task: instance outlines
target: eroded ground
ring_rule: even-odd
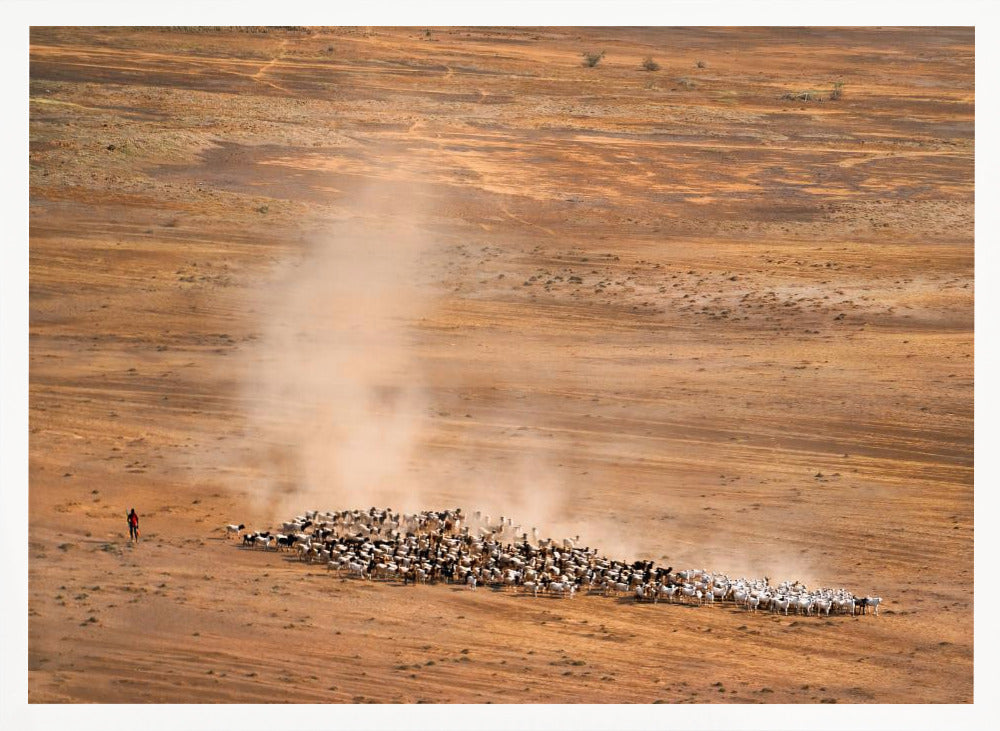
[[[965,702],[972,701],[974,32],[970,29],[843,30],[381,29],[214,31],[35,28],[31,35],[30,202],[30,701],[301,702]],[[589,596],[561,602],[440,586],[410,588],[339,580],[281,556],[241,551],[219,529],[232,521],[263,528],[302,510],[377,505],[394,498],[427,507],[481,507],[637,558],[849,588],[885,597],[880,618],[748,616],[736,609],[647,606]],[[134,504],[142,518],[143,543],[128,546],[123,515]],[[596,68],[581,65],[582,50],[606,50]],[[812,89],[815,101],[782,98]]]

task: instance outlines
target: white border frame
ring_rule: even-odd
[[[987,133],[999,129],[991,83],[1000,71],[996,17],[988,0],[953,0],[946,2],[871,0],[826,0],[819,2],[724,0],[659,2],[623,0],[612,3],[589,0],[492,0],[489,4],[435,0],[418,3],[371,2],[349,6],[291,0],[264,2],[260,0],[178,0],[158,7],[130,1],[85,2],[9,0],[3,4],[0,44],[7,114],[3,119],[3,218],[8,234],[0,249],[0,561],[3,590],[0,615],[0,727],[14,729],[42,728],[103,729],[123,727],[190,731],[242,727],[376,729],[390,726],[435,729],[525,729],[672,728],[867,729],[995,728],[996,633],[991,616],[998,595],[991,579],[976,583],[975,704],[935,706],[858,705],[850,706],[671,706],[615,705],[532,706],[172,705],[87,706],[27,704],[28,348],[28,44],[31,25],[211,25],[256,24],[453,26],[458,25],[633,25],[799,25],[808,26],[939,25],[976,27],[976,204],[976,239],[976,272],[980,281],[991,284],[998,272],[995,234],[997,230],[996,142]],[[997,473],[991,438],[995,436],[997,399],[989,377],[1000,372],[996,351],[996,296],[988,285],[976,297],[975,310],[979,348],[976,359],[976,407],[976,524],[985,528],[975,540],[976,564],[987,567],[997,548],[996,531],[990,530],[996,504],[991,492]]]

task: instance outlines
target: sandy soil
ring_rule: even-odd
[[[215,31],[34,28],[31,35],[29,700],[33,702],[446,702],[947,703],[973,701],[973,281],[974,35],[971,29],[783,30],[378,29]],[[383,505],[482,508],[634,558],[848,588],[885,597],[879,618],[750,616],[732,607],[651,606],[587,596],[564,602],[439,586],[415,588],[340,580],[281,555],[244,551],[222,535],[226,522],[263,528],[303,510]],[[141,515],[142,544],[128,545],[124,514],[133,505]],[[580,52],[604,49],[600,65],[585,69]],[[812,89],[818,100],[783,99]]]

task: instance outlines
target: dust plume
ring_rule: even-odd
[[[260,334],[243,361],[242,398],[247,424],[241,489],[250,493],[253,516],[271,525],[309,509],[334,510],[375,506],[411,511],[457,507],[484,515],[483,525],[496,525],[501,516],[511,519],[509,540],[524,534],[560,539],[579,537],[579,543],[619,558],[636,559],[643,548],[621,518],[584,497],[614,493],[616,479],[594,460],[581,470],[576,424],[591,413],[591,394],[625,386],[614,365],[574,358],[553,337],[551,323],[524,318],[514,332],[504,327],[502,309],[495,323],[464,314],[449,267],[449,244],[433,235],[434,212],[416,187],[397,183],[361,191],[344,204],[350,215],[328,221],[294,258],[281,263],[253,299]],[[721,560],[706,567],[729,569],[733,563]],[[627,520],[642,521],[649,517],[637,512]]]
[[[257,298],[255,310],[264,313],[260,338],[251,352],[243,396],[260,480],[250,488],[260,510],[272,520],[313,507],[336,509],[345,506],[383,504],[416,506],[421,502],[414,485],[405,480],[406,466],[425,423],[426,399],[421,371],[412,351],[413,323],[433,300],[433,290],[421,275],[421,262],[433,244],[420,227],[421,215],[412,205],[415,195],[402,195],[387,204],[387,196],[364,195],[351,218],[331,222],[324,233],[311,242],[299,260],[283,264]]]

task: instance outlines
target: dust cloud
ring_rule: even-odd
[[[295,261],[283,263],[257,297],[253,308],[262,315],[260,338],[250,351],[242,393],[258,478],[249,486],[259,508],[272,521],[314,507],[329,509],[375,504],[418,506],[419,492],[405,482],[406,465],[425,426],[427,400],[420,365],[413,355],[413,323],[429,306],[435,294],[421,275],[421,262],[434,244],[419,227],[420,213],[412,209],[413,195],[400,196],[394,203],[370,191],[355,208],[356,215],[331,222]]]
[[[375,506],[407,511],[461,507],[468,516],[479,510],[483,527],[511,518],[505,541],[524,534],[561,539],[579,537],[579,545],[597,547],[604,554],[631,560],[646,552],[619,518],[581,502],[580,494],[613,496],[615,484],[602,484],[599,469],[591,465],[589,477],[565,466],[579,459],[571,429],[552,421],[552,407],[531,403],[554,393],[590,393],[593,384],[623,384],[608,366],[588,365],[549,343],[551,333],[535,332],[525,319],[516,334],[477,320],[475,329],[435,327],[437,312],[461,306],[448,275],[448,251],[453,242],[436,238],[433,214],[420,190],[398,182],[392,190],[378,185],[353,197],[345,215],[328,222],[296,256],[280,264],[252,300],[259,336],[243,355],[241,397],[247,424],[240,453],[240,490],[250,494],[249,512],[268,526],[310,509],[335,510]],[[744,554],[726,555],[726,542],[713,541],[722,554],[704,545],[704,568],[759,568]],[[503,357],[483,358],[476,350],[485,343]],[[476,412],[476,419],[463,419],[466,407]]]
[[[469,363],[460,349],[441,357],[442,341],[421,327],[447,299],[445,245],[431,234],[433,211],[419,203],[428,199],[414,185],[396,185],[392,190],[377,185],[352,197],[347,216],[329,222],[298,256],[277,266],[252,303],[259,334],[242,363],[241,399],[247,423],[239,458],[242,464],[240,490],[250,493],[252,511],[259,519],[273,522],[310,509],[335,510],[375,505],[405,511],[462,507],[469,515],[477,510],[496,523],[502,515],[519,517],[525,531],[555,523],[569,505],[562,479],[550,466],[549,445],[523,440],[518,451],[499,465],[486,458],[490,450],[474,432],[473,422],[441,427],[442,402],[477,385],[502,383],[516,363]],[[492,420],[524,417],[506,414],[502,400],[492,404]]]
[[[349,215],[329,222],[293,259],[281,263],[254,297],[251,308],[257,315],[258,337],[243,355],[241,395],[246,425],[239,453],[239,489],[251,495],[250,513],[271,524],[310,509],[335,510],[375,505],[405,511],[461,507],[469,516],[479,510],[482,525],[512,518],[508,531],[560,538],[580,535],[584,544],[600,536],[612,542],[612,530],[580,525],[568,476],[556,466],[566,445],[544,436],[544,424],[505,388],[515,381],[529,389],[573,379],[572,363],[559,360],[553,368],[533,369],[517,354],[526,344],[517,337],[492,336],[506,356],[485,363],[422,327],[448,299],[446,246],[431,234],[433,211],[416,202],[428,200],[417,188],[397,185],[392,191],[377,185],[352,198]],[[485,390],[498,395],[476,404],[485,421],[524,427],[515,449],[503,450],[499,459],[488,427],[458,418],[441,418],[457,395]]]

